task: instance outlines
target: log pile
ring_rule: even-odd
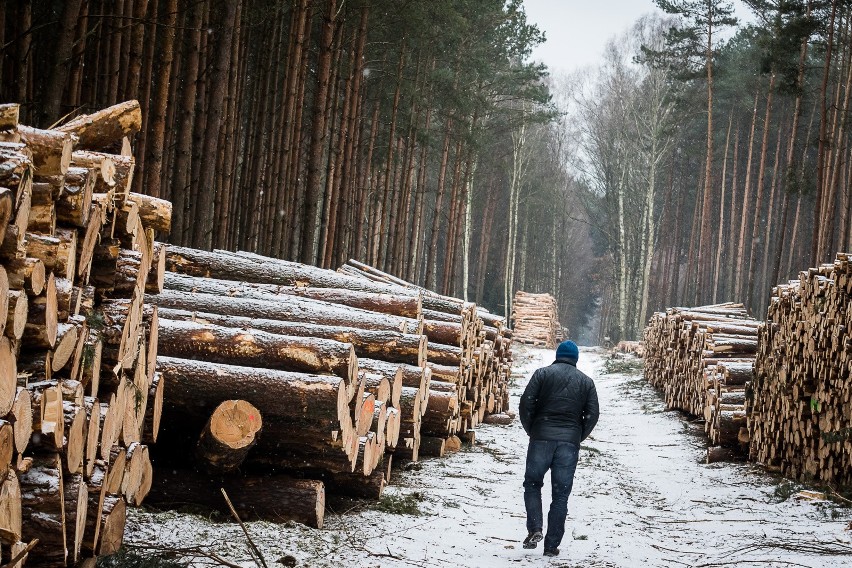
[[[705,419],[705,429],[714,447],[708,451],[708,461],[724,453],[714,448],[719,447],[741,449],[749,443],[745,406],[746,390],[752,379],[754,362],[757,350],[757,334],[759,322],[750,317],[742,305],[729,303],[691,308],[673,308],[654,314],[644,332],[645,358],[645,377],[655,387],[662,390],[667,408],[680,410]]]
[[[158,291],[162,281],[164,247],[154,244],[155,231],[168,232],[172,209],[168,202],[129,192],[134,170],[129,140],[142,125],[138,102],[132,101],[77,118],[51,131],[17,124],[17,105],[0,105],[0,244],[0,330],[0,417],[0,538],[4,565],[18,555],[27,542],[40,541],[13,565],[65,566],[117,550],[123,539],[125,507],[140,505],[150,489],[152,469],[147,447],[157,439],[163,382],[155,372],[158,327],[156,310],[144,303],[144,293]]]
[[[518,342],[548,349],[555,349],[558,343],[562,341],[564,332],[558,318],[558,306],[555,298],[549,294],[536,294],[519,291],[515,295],[512,306],[512,319],[514,338]]]
[[[349,260],[338,272],[360,279],[388,286],[398,295],[421,295],[423,307],[423,333],[428,339],[427,365],[432,371],[431,394],[422,428],[423,438],[429,445],[423,449],[427,455],[441,455],[452,437],[459,435],[465,436],[489,414],[498,414],[508,409],[508,380],[510,375],[512,331],[505,326],[505,319],[471,303],[455,298],[440,295],[355,260]]]
[[[834,487],[852,487],[852,380],[849,375],[852,364],[852,340],[849,331],[852,327],[852,265],[849,254],[838,254],[834,262],[801,272],[798,279],[774,288],[765,323],[760,329],[760,340],[750,398],[751,458],[794,479],[822,482]]]
[[[163,407],[163,434],[153,453],[156,467],[169,472],[156,480],[149,500],[156,504],[175,504],[190,501],[220,509],[224,504],[217,487],[227,487],[240,513],[251,518],[292,519],[321,527],[325,491],[359,497],[379,497],[389,478],[391,460],[417,460],[421,453],[440,455],[454,444],[453,437],[473,429],[487,413],[507,408],[510,339],[501,319],[462,301],[396,283],[384,282],[243,252],[203,251],[181,247],[168,247],[162,292],[145,298],[157,306],[160,345],[157,369],[169,385]],[[258,489],[264,485],[274,485],[281,495],[278,500]],[[243,413],[224,412],[221,405],[254,409]],[[216,431],[230,433],[214,441]],[[242,440],[251,431],[251,445]]]

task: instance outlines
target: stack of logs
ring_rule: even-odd
[[[471,303],[458,299],[440,295],[357,261],[351,259],[338,271],[360,279],[389,286],[396,294],[421,295],[423,306],[422,314],[424,325],[423,333],[428,339],[427,365],[432,369],[433,381],[433,397],[439,389],[458,402],[458,414],[447,419],[434,420],[429,412],[422,428],[424,446],[428,455],[443,455],[443,446],[457,434],[472,437],[468,432],[482,422],[486,414],[500,414],[509,408],[509,381],[511,361],[510,346],[514,333],[505,326],[505,319]],[[428,408],[443,408],[432,401]]]
[[[206,251],[170,246],[163,291],[146,299],[158,306],[160,346],[157,368],[169,385],[163,409],[163,433],[153,456],[158,473],[150,501],[170,505],[189,501],[220,509],[225,505],[218,487],[226,487],[239,513],[247,518],[292,519],[319,527],[323,521],[324,491],[359,497],[378,497],[389,478],[392,459],[417,460],[420,454],[439,455],[459,442],[454,436],[473,429],[487,412],[499,412],[508,404],[509,334],[501,319],[460,300],[373,278],[359,277],[244,252]]]
[[[665,402],[668,408],[681,410],[705,419],[705,428],[713,445],[708,451],[708,462],[731,457],[741,452],[750,441],[745,409],[746,391],[752,378],[754,361],[757,350],[757,333],[759,322],[749,317],[742,304],[727,303],[693,308],[670,308],[664,313],[654,313],[644,333],[645,357],[645,377],[654,386],[663,391]]]
[[[774,288],[765,324],[760,327],[760,349],[757,356],[750,408],[751,458],[789,477],[803,481],[816,480],[838,488],[852,486],[852,345],[852,263],[848,254],[838,254],[835,262],[801,272],[799,279]]]
[[[129,139],[142,125],[138,102],[133,101],[76,119],[53,130],[42,130],[17,124],[18,105],[0,105],[0,314],[0,417],[0,541],[4,565],[72,565],[117,550],[122,541],[126,506],[139,505],[149,491],[153,474],[147,446],[157,438],[163,383],[155,372],[157,345],[157,312],[143,302],[145,291],[156,292],[161,285],[165,259],[163,247],[154,244],[154,231],[169,232],[171,204],[129,192],[134,169]]]
[[[519,291],[515,294],[512,307],[512,316],[514,339],[521,343],[549,349],[554,349],[563,338],[563,329],[559,322],[557,302],[555,298],[549,294],[536,294]]]

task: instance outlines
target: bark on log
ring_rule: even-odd
[[[15,354],[15,350],[10,340],[6,337],[0,337],[0,416],[6,416],[12,408],[17,394],[17,364]]]
[[[9,286],[11,290],[22,290],[31,296],[37,296],[41,294],[44,289],[46,278],[46,272],[44,264],[39,258],[21,258],[10,260],[4,264],[9,282]]]
[[[115,180],[116,172],[116,164],[111,155],[102,153],[85,151],[75,151],[72,155],[72,167],[84,168],[96,172],[93,190],[93,199],[95,198],[94,193],[104,194],[102,195],[110,194],[110,206],[111,204],[111,194],[116,184]]]
[[[138,101],[132,100],[117,104],[88,115],[82,115],[57,128],[57,130],[74,134],[79,138],[78,147],[97,150],[107,148],[116,143],[120,142],[126,136],[130,137],[141,129],[142,123],[142,116]]]
[[[30,563],[58,566],[64,566],[67,560],[65,507],[61,461],[58,454],[35,456],[31,469],[19,477],[22,500],[22,532],[25,539],[37,537],[40,541],[30,554]]]
[[[16,451],[21,454],[25,451],[30,441],[33,430],[33,423],[32,400],[29,391],[24,387],[18,387],[15,399],[9,415],[7,417],[12,424]]]
[[[255,367],[315,373],[331,373],[343,378],[349,383],[354,382],[357,377],[357,360],[352,345],[331,340],[283,336],[255,330],[247,330],[190,322],[161,319],[159,323],[159,353],[165,356]]]
[[[81,474],[65,477],[63,491],[65,500],[66,530],[66,546],[68,551],[69,561],[75,564],[79,563],[82,543],[86,526],[88,503],[88,489]]]
[[[73,146],[72,137],[67,133],[57,130],[42,130],[27,126],[19,125],[18,130],[21,140],[31,150],[36,174],[42,176],[65,175],[70,165]]]
[[[188,470],[166,470],[158,473],[148,501],[156,505],[173,507],[189,503],[201,505],[230,514],[219,488],[224,488],[242,520],[265,520],[278,522],[295,521],[316,528],[322,528],[323,524],[325,501],[325,490],[322,482],[310,480],[300,480],[282,476],[231,476],[213,479],[207,474],[201,474]]]
[[[22,338],[24,342],[32,348],[51,349],[55,346],[58,328],[58,309],[55,282],[53,274],[48,277],[43,295],[35,297],[29,302],[27,323]]]
[[[91,168],[70,167],[65,177],[63,190],[56,203],[56,216],[58,221],[80,228],[86,227],[89,221],[92,205],[92,197],[97,177],[96,171]]]
[[[171,230],[172,212],[172,203],[166,200],[137,193],[129,193],[127,199],[137,205],[139,217],[146,228],[149,227],[164,234],[169,234]]]
[[[349,403],[354,393],[343,378],[219,364],[166,357],[157,357],[157,368],[167,383],[164,411],[174,420],[175,412],[185,419],[200,416],[205,421],[221,402],[236,398],[245,400],[255,406],[264,418],[266,429],[258,444],[258,452],[271,451],[290,442],[294,444],[313,444],[320,448],[333,444],[351,444],[354,428],[349,412]],[[289,425],[303,423],[304,428],[287,431]],[[158,448],[164,443],[161,439]]]
[[[0,543],[6,546],[11,546],[22,539],[22,497],[18,474],[10,468],[4,475],[0,484]]]
[[[10,130],[17,127],[19,119],[19,111],[20,105],[16,103],[5,103],[0,105],[0,130]]]
[[[270,299],[281,295],[296,296],[359,309],[412,319],[420,318],[420,297],[404,296],[335,288],[324,288],[300,286],[290,286],[204,278],[170,272],[166,275],[165,284],[166,289],[262,299]]]
[[[347,327],[275,320],[259,319],[166,308],[160,308],[159,312],[160,318],[178,321],[193,321],[223,326],[260,330],[271,333],[299,337],[310,337],[328,339],[352,344],[355,350],[356,356],[421,366],[417,364],[426,358],[426,340],[424,335],[404,334],[396,331],[359,329],[355,327]]]
[[[380,284],[351,277],[332,271],[297,263],[262,257],[249,253],[229,253],[225,251],[208,252],[184,247],[170,246],[167,259],[167,269],[173,272],[209,278],[291,286],[309,286],[321,288],[338,288],[376,293],[418,295],[416,291],[406,291],[399,287]]]
[[[209,285],[203,289],[208,293],[195,293],[183,291],[169,290],[167,285],[167,289],[155,296],[146,297],[146,302],[162,307],[258,318],[339,326],[357,327],[362,329],[387,330],[419,334],[421,326],[417,320],[368,311],[295,296],[280,295],[276,296],[262,294],[263,297],[247,298],[229,297],[228,287]]]

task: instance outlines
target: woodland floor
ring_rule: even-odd
[[[801,502],[792,497],[801,487],[770,476],[750,464],[703,464],[705,445],[702,425],[688,422],[678,413],[666,411],[658,395],[636,374],[604,374],[605,351],[588,348],[581,353],[580,368],[595,378],[603,413],[598,427],[584,445],[569,508],[569,517],[560,558],[544,559],[541,547],[531,552],[520,547],[526,528],[521,487],[527,438],[520,425],[479,427],[475,446],[441,459],[428,459],[396,474],[381,503],[333,502],[322,532],[294,524],[248,523],[248,528],[269,566],[349,567],[462,566],[646,567],[775,566],[849,567],[852,554],[851,510],[826,502]],[[130,515],[125,541],[165,548],[200,547],[241,566],[253,566],[240,526],[191,514],[134,510]],[[511,403],[513,411],[532,370],[551,361],[552,351],[520,349],[516,354],[515,384]]]

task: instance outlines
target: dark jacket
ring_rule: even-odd
[[[552,365],[536,370],[529,382],[522,396],[519,410],[522,424],[530,439],[573,442],[578,445],[589,435],[597,423],[599,415],[598,398],[593,380],[576,368],[576,362],[570,359],[557,359]]]

